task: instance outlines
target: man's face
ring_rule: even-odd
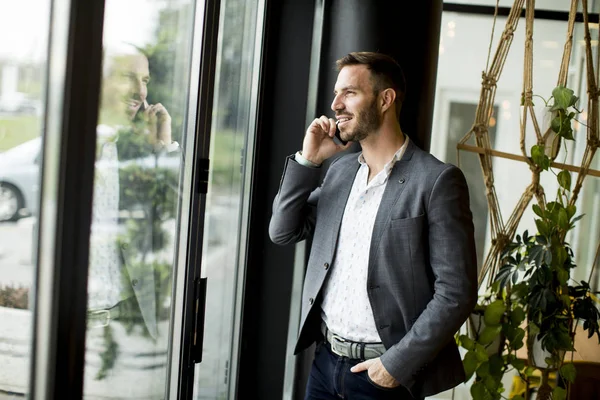
[[[371,77],[371,73],[366,66],[360,65],[349,66],[343,67],[338,76],[334,91],[334,99],[331,105],[332,110],[336,112],[336,118],[340,121],[338,125],[343,140],[358,142],[364,139],[374,132],[378,130],[382,123],[382,119],[377,104],[377,97],[374,93]]]
[[[123,63],[119,70],[122,79],[120,98],[124,105],[129,119],[133,119],[140,108],[142,108],[147,99],[147,86],[150,79],[149,72],[149,66],[147,58],[141,54],[127,56],[123,59]]]

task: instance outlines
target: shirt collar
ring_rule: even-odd
[[[402,145],[397,151],[389,162],[384,165],[384,169],[386,172],[386,174],[390,172],[396,162],[400,160],[404,154],[407,147],[409,141],[409,137],[405,134],[404,135],[405,139]],[[360,152],[358,156],[358,162],[362,165],[366,165],[362,152]]]

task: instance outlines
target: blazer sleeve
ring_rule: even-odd
[[[297,163],[293,155],[286,158],[283,174],[278,192],[273,202],[273,207],[269,227],[269,237],[276,244],[282,245],[299,242],[312,235],[315,226],[317,205],[320,191],[319,185],[322,169],[303,166]]]
[[[449,343],[473,310],[477,300],[477,265],[473,225],[467,183],[461,170],[451,164],[441,172],[433,185],[427,205],[429,262],[434,278],[434,294],[427,306],[404,337],[381,356],[381,361],[391,375],[395,377],[403,386],[410,387],[414,382],[414,377],[432,361],[442,349]]]

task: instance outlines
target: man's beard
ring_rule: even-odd
[[[382,123],[382,119],[379,115],[375,98],[371,103],[362,110],[357,113],[355,119],[358,124],[352,131],[348,132],[347,141],[358,142],[367,138],[372,133],[378,130]]]

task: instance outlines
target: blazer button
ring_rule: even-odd
[[[326,271],[329,267],[329,263],[324,263],[324,268]]]
[[[313,298],[309,298],[309,304],[312,305],[313,305],[314,301],[314,299]]]
[[[405,179],[404,178],[400,178],[398,182],[401,184],[405,183]]]

